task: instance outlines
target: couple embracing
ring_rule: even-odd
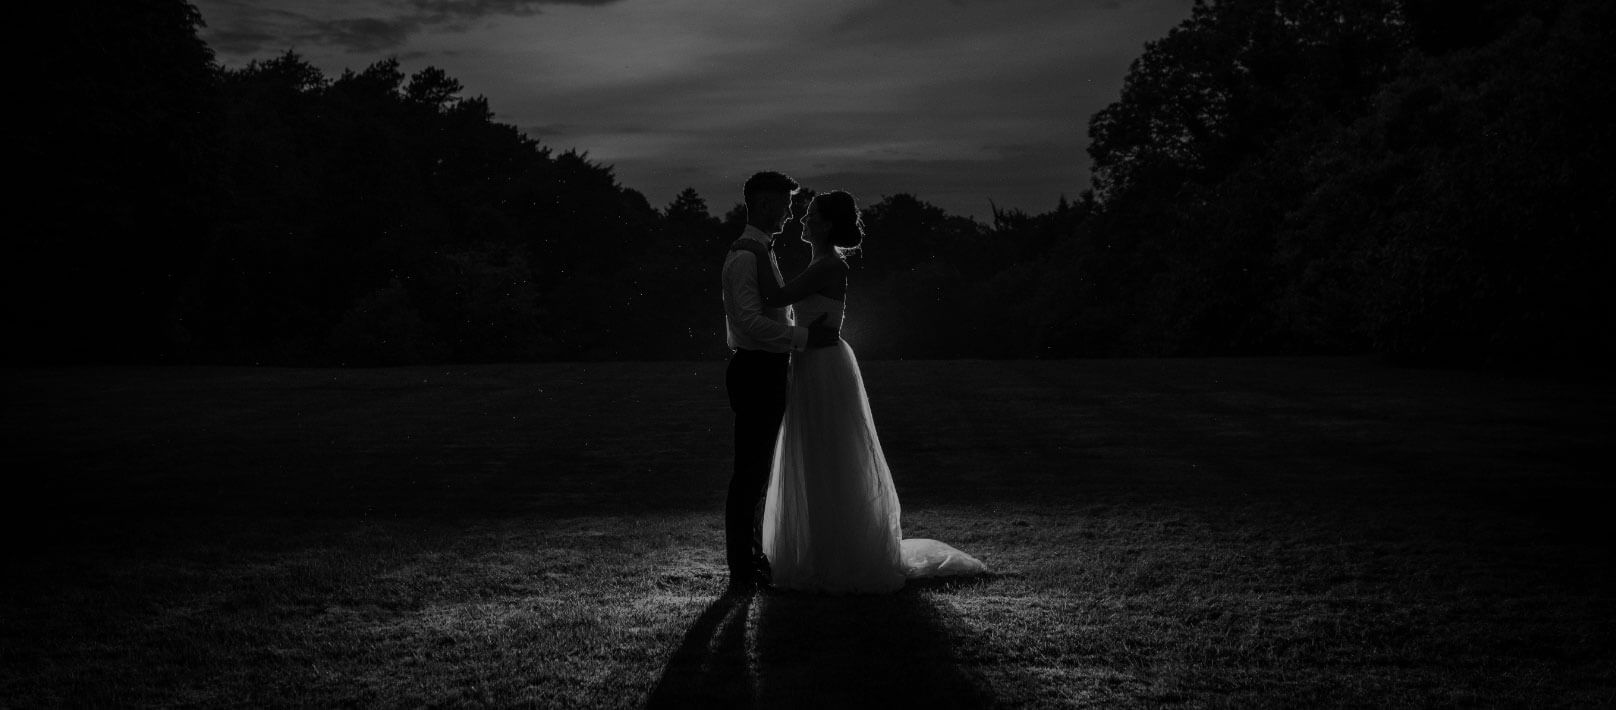
[[[728,345],[734,350],[725,375],[729,400],[735,416],[734,469],[726,500],[726,543],[731,593],[747,593],[761,586],[824,593],[884,593],[900,589],[909,578],[985,572],[982,562],[937,540],[902,539],[899,501],[876,433],[857,361],[850,346],[839,338],[848,287],[847,251],[858,247],[864,236],[856,202],[848,192],[834,191],[815,196],[802,219],[802,239],[812,248],[812,261],[802,273],[786,283],[773,256],[774,240],[792,217],[792,196],[800,188],[794,180],[779,172],[759,172],[743,186],[748,225],[728,252],[721,276]]]

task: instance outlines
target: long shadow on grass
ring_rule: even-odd
[[[752,596],[724,595],[710,604],[686,633],[680,646],[669,660],[647,703],[650,708],[706,707],[717,708],[753,708],[755,682],[748,665],[745,632]]]
[[[972,678],[959,664],[945,622],[945,613],[925,590],[954,586],[948,579],[913,582],[898,594],[836,597],[800,594],[775,594],[761,598],[757,630],[758,696],[762,707],[980,707],[992,704],[984,683]]]
[[[936,582],[916,583],[893,595],[853,595],[840,597],[778,592],[762,594],[749,602],[758,608],[752,658],[748,659],[744,629],[748,598],[715,601],[687,632],[683,643],[668,664],[648,704],[652,707],[698,706],[715,707],[979,707],[992,704],[984,683],[968,674],[956,660],[943,613],[925,591],[954,585]]]

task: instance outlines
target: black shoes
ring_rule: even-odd
[[[772,567],[765,556],[760,553],[755,555],[752,561],[752,575],[756,583],[760,587],[767,587],[772,585]]]
[[[731,568],[730,575],[730,583],[724,594],[740,594],[769,589],[772,583],[772,569],[766,557],[761,554],[755,554],[747,568]]]

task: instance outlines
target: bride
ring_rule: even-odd
[[[908,578],[980,573],[987,569],[980,561],[944,543],[927,539],[902,540],[899,501],[876,433],[857,361],[845,340],[833,346],[802,351],[792,356],[787,409],[780,429],[765,501],[762,540],[774,587],[817,592],[888,592],[900,589]],[[818,195],[808,206],[801,238],[812,247],[812,261],[803,273],[786,285],[778,285],[768,258],[757,258],[759,291],[766,307],[793,305],[799,323],[826,317],[828,327],[842,326],[849,267],[842,255],[862,242],[863,227],[853,195],[840,190]],[[761,251],[761,245],[744,241],[736,247]]]

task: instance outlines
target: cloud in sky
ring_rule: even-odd
[[[412,36],[427,30],[469,31],[473,22],[491,16],[527,17],[536,14],[543,5],[603,5],[622,0],[374,0],[336,4],[309,0],[288,0],[280,2],[256,2],[252,0],[203,0],[201,7],[222,20],[209,38],[217,50],[233,56],[302,45],[329,46],[360,53],[382,52],[402,47]]]
[[[622,0],[611,2],[380,0],[336,4],[297,0],[278,3],[204,0],[198,4],[210,26],[203,36],[232,64],[294,48],[331,74],[394,54],[407,59],[406,70],[434,64],[464,82],[469,94],[486,94],[499,120],[518,125],[551,147],[587,149],[591,158],[615,166],[621,183],[645,192],[653,204],[666,204],[684,186],[696,187],[719,212],[739,199],[739,184],[755,169],[783,169],[814,189],[847,188],[869,203],[888,193],[909,192],[958,214],[987,215],[989,201],[1038,213],[1087,187],[1086,127],[1089,116],[1117,98],[1129,61],[1189,14],[1192,0],[851,0],[780,4],[741,0]]]

